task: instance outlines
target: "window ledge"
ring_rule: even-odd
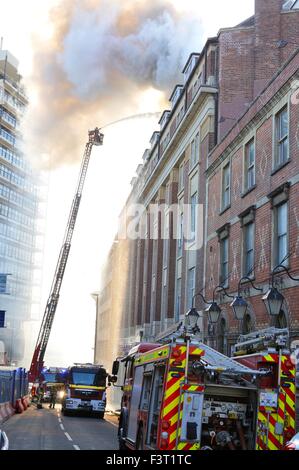
[[[184,192],[184,187],[180,189],[179,190],[177,194],[177,196],[180,200],[181,196],[183,196]]]
[[[227,210],[231,208],[231,204],[229,204],[229,205],[222,209],[219,213],[220,216],[226,212]]]
[[[223,297],[222,302],[224,299],[224,298],[228,299],[227,302],[223,302],[221,303],[226,303],[230,301],[230,298],[225,295],[222,290],[221,291],[220,289],[215,292],[215,296],[219,295],[221,298],[221,296]],[[219,286],[223,287],[225,290],[229,290],[229,283],[227,282],[224,283],[226,284],[221,283],[220,279],[219,282]]]
[[[189,177],[192,173],[195,173],[195,170],[199,169],[198,168],[199,163],[198,161],[194,163],[190,168],[188,172]]]
[[[184,249],[188,250],[192,250],[193,248],[194,245],[195,247],[195,240],[196,242],[195,238],[191,240],[186,241],[188,240],[185,241],[186,245],[186,248]]]
[[[291,159],[289,158],[288,160],[277,166],[272,170],[271,175],[272,176],[274,175],[288,164],[290,163]]]
[[[285,260],[287,261],[283,262],[283,266],[289,270],[290,269],[290,265],[289,260]],[[283,273],[285,272],[283,268],[278,268],[280,269],[276,269],[275,274],[276,275],[278,273]],[[272,267],[272,272],[273,270],[277,265],[278,267],[277,263],[276,265]],[[275,280],[275,275],[274,278]]]
[[[244,198],[245,197],[251,192],[255,189],[256,189],[257,185],[255,183],[253,186],[246,190],[241,194],[241,198]]]

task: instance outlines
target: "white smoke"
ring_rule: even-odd
[[[39,154],[49,154],[53,163],[63,161],[73,159],[74,149],[82,143],[79,137],[82,133],[81,128],[94,126],[95,116],[98,122],[110,122],[139,112],[153,112],[157,109],[140,109],[140,97],[143,92],[150,88],[164,92],[164,101],[161,105],[161,111],[173,86],[182,81],[181,70],[190,53],[194,50],[198,51],[201,41],[198,20],[194,20],[187,15],[179,15],[172,5],[170,0],[153,0],[149,2],[138,0],[62,0],[52,12],[51,17],[54,33],[50,41],[45,43],[34,40],[35,60],[34,74],[30,86],[37,90],[37,101],[29,113],[27,136],[29,132],[31,148],[39,150]]]
[[[168,89],[178,79],[180,71],[192,46],[198,39],[195,22],[189,18],[183,18],[179,20],[166,10],[162,10],[155,18],[146,18],[142,23],[138,24],[135,31],[129,34],[123,35],[115,28],[121,12],[121,5],[112,9],[111,2],[104,1],[98,10],[91,12],[76,8],[70,23],[70,27],[63,41],[64,50],[60,56],[60,63],[68,79],[74,86],[74,91],[80,96],[87,98],[111,91],[111,79],[115,74],[124,79],[128,79],[134,83],[149,84],[159,89]]]

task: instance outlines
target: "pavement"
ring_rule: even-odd
[[[48,405],[44,404],[42,409],[38,409],[32,404],[24,413],[15,415],[2,425],[2,430],[6,432],[9,440],[9,450],[118,450],[118,445],[117,436],[118,418],[108,412],[103,420],[97,418],[85,416],[66,416],[62,415],[60,405],[56,405],[56,409],[49,409]]]

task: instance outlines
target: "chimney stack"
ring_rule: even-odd
[[[266,84],[278,70],[281,64],[281,52],[277,45],[278,41],[282,39],[281,36],[281,15],[283,0],[255,0],[255,63],[254,86],[254,96],[257,96],[259,92],[263,89]]]

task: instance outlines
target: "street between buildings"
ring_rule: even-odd
[[[38,409],[32,405],[24,414],[16,414],[12,418],[2,425],[2,430],[6,432],[9,440],[9,450],[115,450],[118,448],[116,419],[107,417],[103,420],[86,416],[63,416],[60,412],[60,408],[50,410],[47,405],[43,405],[43,409]]]

